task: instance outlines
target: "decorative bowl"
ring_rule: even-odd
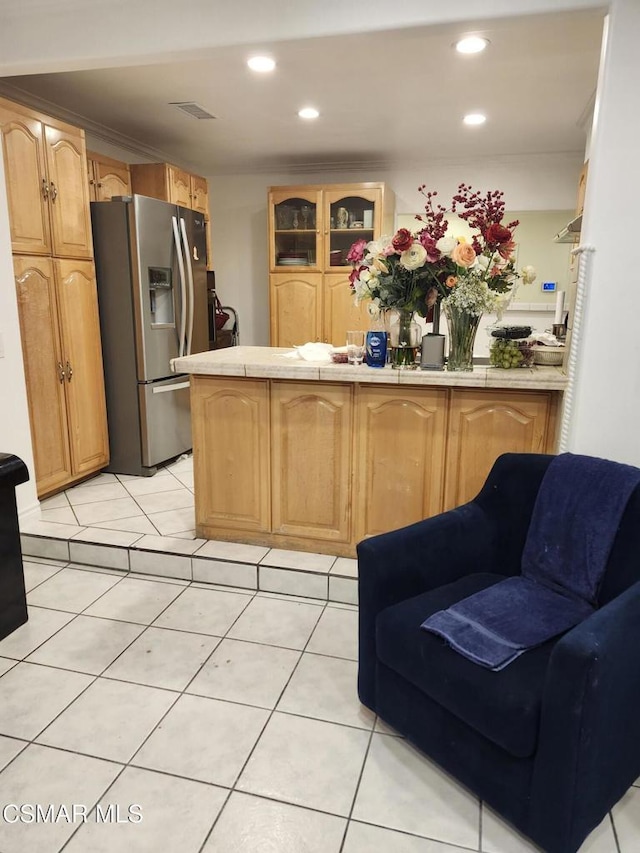
[[[562,365],[566,348],[563,346],[534,346],[534,363],[539,365],[554,366],[558,366]]]

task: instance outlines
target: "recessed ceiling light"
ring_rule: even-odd
[[[486,115],[479,113],[471,113],[464,116],[463,122],[468,125],[479,125],[483,124],[486,120]]]
[[[461,53],[468,54],[478,53],[484,50],[488,46],[489,42],[487,39],[477,36],[469,36],[458,41],[455,45],[457,51]]]
[[[307,107],[302,109],[298,111],[298,116],[304,119],[316,119],[319,115],[319,111],[316,109],[311,107]]]
[[[253,56],[247,62],[247,64],[251,70],[263,73],[272,71],[275,67],[275,62],[272,58],[265,56]]]

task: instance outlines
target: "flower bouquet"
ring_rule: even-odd
[[[489,191],[483,195],[462,182],[449,207],[436,203],[437,191],[426,191],[423,184],[418,190],[426,198],[425,213],[415,217],[423,225],[415,234],[402,227],[393,238],[384,237],[370,243],[359,239],[352,246],[347,257],[353,267],[350,279],[356,300],[370,299],[374,310],[395,309],[428,317],[431,310],[442,304],[449,326],[449,369],[472,369],[473,343],[481,315],[490,311],[502,312],[512,297],[515,285],[521,278],[526,285],[536,278],[535,268],[528,266],[518,273],[513,258],[515,244],[513,236],[518,220],[503,224],[505,209],[502,191]],[[470,240],[448,235],[447,213],[457,214],[474,232]],[[437,309],[434,316],[434,332],[438,316]]]

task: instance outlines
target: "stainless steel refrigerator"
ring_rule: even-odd
[[[91,203],[91,210],[106,390],[110,451],[110,464],[106,471],[137,475],[153,475],[160,464],[192,448],[191,438],[188,376],[171,374],[170,363],[171,358],[208,350],[208,323],[205,220],[202,214],[162,201],[138,195]]]

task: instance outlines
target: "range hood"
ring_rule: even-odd
[[[554,243],[574,243],[579,239],[581,230],[582,220],[582,214],[581,214],[567,224],[554,238]]]

